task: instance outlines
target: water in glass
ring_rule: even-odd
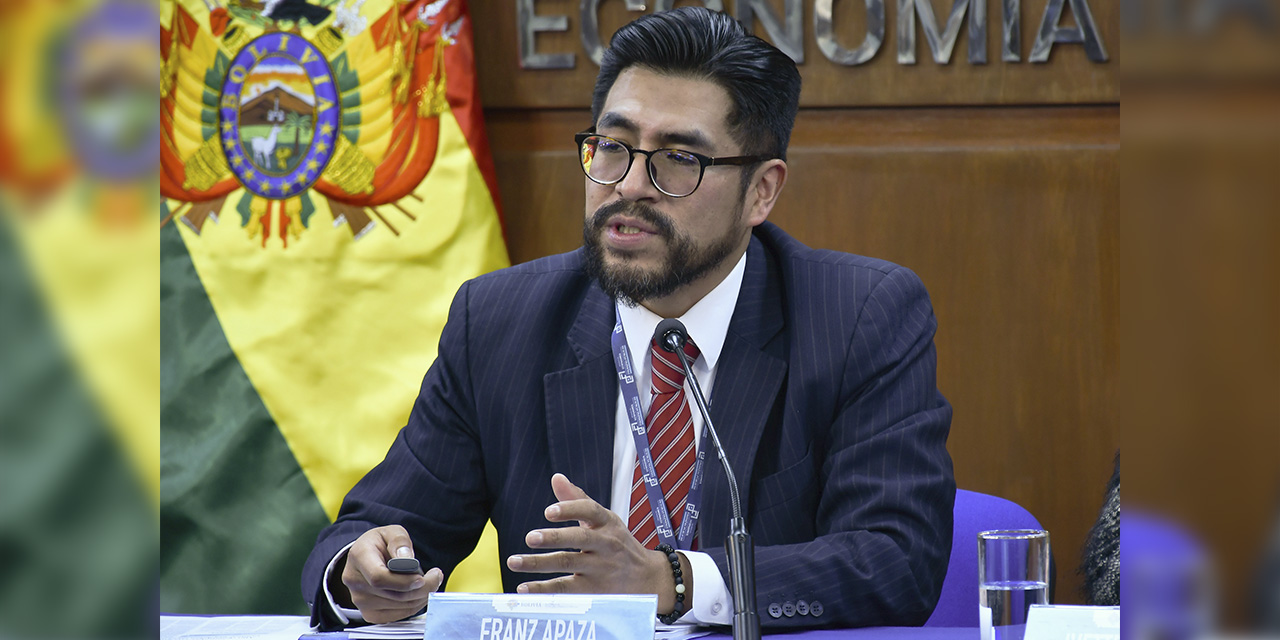
[[[1042,581],[999,581],[981,584],[980,595],[980,615],[983,640],[1022,640],[1025,630],[1029,608],[1033,604],[1048,604],[1048,584]]]

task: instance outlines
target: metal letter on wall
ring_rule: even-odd
[[[534,13],[534,0],[516,0],[518,41],[520,53],[520,68],[525,69],[569,69],[575,67],[575,56],[571,53],[544,54],[536,53],[536,44],[535,37],[538,32],[568,31],[568,16],[539,16]]]
[[[1109,59],[1097,32],[1097,28],[1086,0],[1069,0],[1077,24],[1074,28],[1058,26],[1066,0],[1048,0],[1038,34],[1029,56],[1029,61],[1036,63],[1047,62],[1053,45],[1057,43],[1083,43],[1087,58],[1096,63],[1105,62]]]
[[[864,64],[874,57],[883,43],[885,32],[884,0],[865,0],[867,12],[867,34],[859,47],[853,50],[846,49],[839,45],[834,37],[833,18],[833,0],[816,0],[814,12],[814,29],[818,47],[827,59],[838,64],[851,66]]]
[[[970,10],[968,37],[968,61],[974,64],[983,64],[987,63],[986,46],[986,11],[985,0],[954,0],[945,31],[940,35],[930,0],[898,0],[897,34],[898,48],[897,59],[900,64],[915,64],[915,15],[919,15],[921,24],[934,59],[939,64],[948,64],[967,8]]]
[[[1020,22],[1021,11],[1020,6],[1020,0],[1002,0],[1002,26],[1003,30],[1002,45],[1002,62],[1020,62],[1021,41]]]
[[[676,0],[655,0],[654,5],[654,13],[671,10]],[[702,0],[702,4],[711,11],[724,12],[724,8],[722,0]]]
[[[598,67],[601,63],[604,49],[601,41],[598,24],[598,9],[602,0],[580,0],[579,6],[581,27],[580,35],[582,43],[589,57]],[[643,0],[626,0],[626,8],[630,11],[643,11],[647,8]]]
[[[802,23],[803,13],[802,0],[784,0],[785,32],[768,0],[737,0],[735,7],[736,18],[750,33],[753,29],[754,21],[757,14],[769,38],[775,46],[799,64],[804,63],[803,44],[803,27]]]

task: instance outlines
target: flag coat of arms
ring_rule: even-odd
[[[161,610],[172,612],[300,612],[305,608],[298,588],[301,566],[320,528],[333,520],[347,490],[382,457],[405,420],[436,347],[452,296],[463,281],[507,264],[496,197],[497,188],[477,98],[471,20],[464,0],[176,0],[161,5],[161,26]],[[490,533],[450,579],[450,590],[499,591],[495,544]]]

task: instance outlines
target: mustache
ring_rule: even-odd
[[[675,227],[670,218],[650,206],[641,203],[618,200],[601,206],[593,214],[588,224],[593,234],[597,234],[605,229],[609,224],[609,220],[616,215],[624,214],[641,220],[652,226],[658,234],[668,239],[675,235]]]

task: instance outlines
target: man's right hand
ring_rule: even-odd
[[[330,589],[336,601],[343,606],[352,606],[359,609],[365,620],[371,623],[381,623],[397,621],[414,615],[426,605],[429,594],[436,591],[441,585],[443,574],[439,568],[432,568],[423,575],[397,574],[387,569],[387,561],[394,557],[414,557],[412,541],[404,528],[398,525],[390,525],[373,529],[361,535],[349,549],[341,573],[342,588]]]

